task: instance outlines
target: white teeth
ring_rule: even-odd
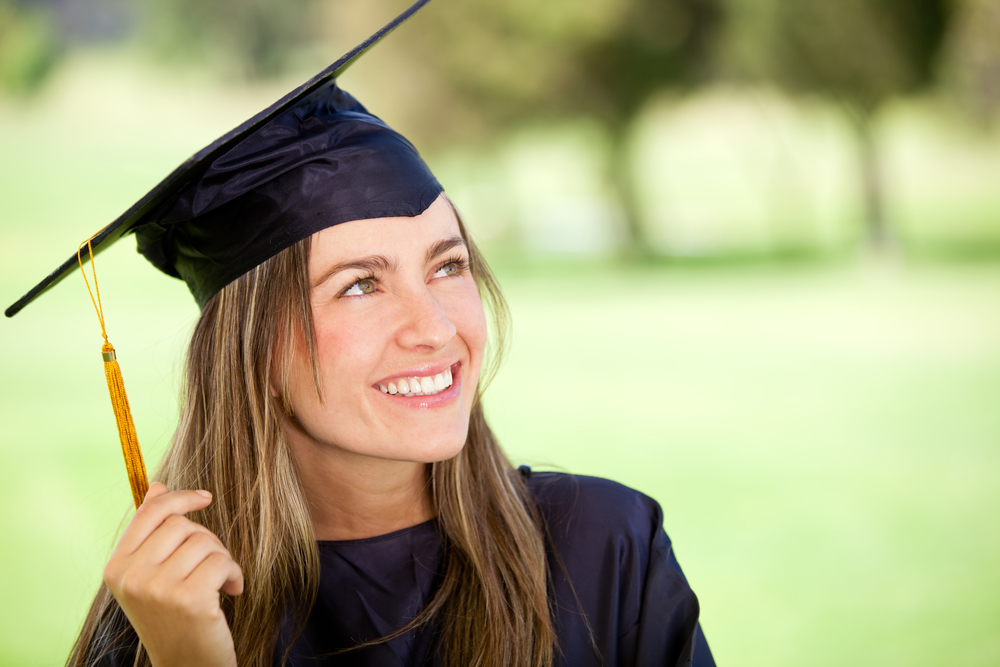
[[[395,382],[388,382],[387,385],[379,384],[379,389],[384,393],[405,396],[420,396],[437,394],[451,386],[454,381],[452,372],[450,367],[433,376],[402,378]]]

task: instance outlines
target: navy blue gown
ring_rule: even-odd
[[[699,605],[678,564],[662,524],[662,510],[654,500],[620,484],[603,479],[555,473],[535,473],[522,469],[526,482],[536,498],[549,532],[548,554],[554,600],[552,606],[558,644],[555,667],[714,667],[714,662],[698,623]],[[291,647],[289,667],[421,667],[438,665],[432,623],[393,640],[361,649],[337,652],[389,634],[412,620],[433,596],[443,564],[443,546],[434,520],[388,534],[361,540],[319,542],[321,573],[318,597],[304,630]],[[135,636],[129,627],[119,638],[129,637],[100,662],[103,667],[132,665]],[[280,665],[287,645],[279,641],[274,654],[274,666]]]
[[[559,645],[555,665],[562,667],[609,667],[714,666],[714,662],[698,623],[699,605],[678,564],[663,526],[660,505],[645,495],[609,480],[559,473],[528,473],[524,475],[538,502],[550,534],[549,563],[554,592],[553,612]],[[443,549],[434,520],[402,530],[369,539],[318,543],[322,567],[319,595],[305,630],[292,647],[291,665],[297,667],[411,667],[439,664],[434,653],[432,626],[377,645],[334,655],[341,650],[386,635],[410,622],[433,596],[443,562]],[[275,651],[275,666],[281,663],[282,647]]]

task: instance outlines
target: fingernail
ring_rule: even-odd
[[[195,492],[206,498],[211,499],[212,495],[209,491],[205,490],[198,490]]]

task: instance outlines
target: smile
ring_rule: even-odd
[[[451,368],[447,368],[442,372],[432,376],[418,377],[404,377],[378,386],[383,393],[408,397],[415,396],[430,396],[438,394],[452,386],[453,380]]]

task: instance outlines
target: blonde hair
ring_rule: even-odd
[[[222,289],[206,304],[192,337],[187,360],[186,389],[180,422],[171,445],[153,478],[173,489],[208,489],[216,499],[208,508],[190,516],[217,534],[244,571],[246,586],[241,597],[223,596],[223,607],[233,635],[238,665],[269,666],[282,624],[290,619],[293,638],[301,632],[317,594],[320,569],[315,537],[296,469],[281,424],[288,407],[268,388],[284,385],[298,329],[307,340],[317,382],[307,268],[309,238],[268,260]],[[432,622],[437,625],[438,651],[445,667],[550,667],[556,648],[548,598],[548,578],[542,519],[528,490],[507,459],[487,423],[479,398],[500,360],[509,326],[508,310],[497,283],[455,210],[470,256],[470,269],[493,319],[493,361],[481,376],[465,446],[456,457],[430,465],[430,486],[439,528],[445,546],[442,582],[429,603],[410,624],[372,643],[378,643]],[[67,664],[76,667],[95,665],[103,655],[136,638],[114,597],[102,586],[94,601]],[[135,664],[151,664],[140,646]]]

